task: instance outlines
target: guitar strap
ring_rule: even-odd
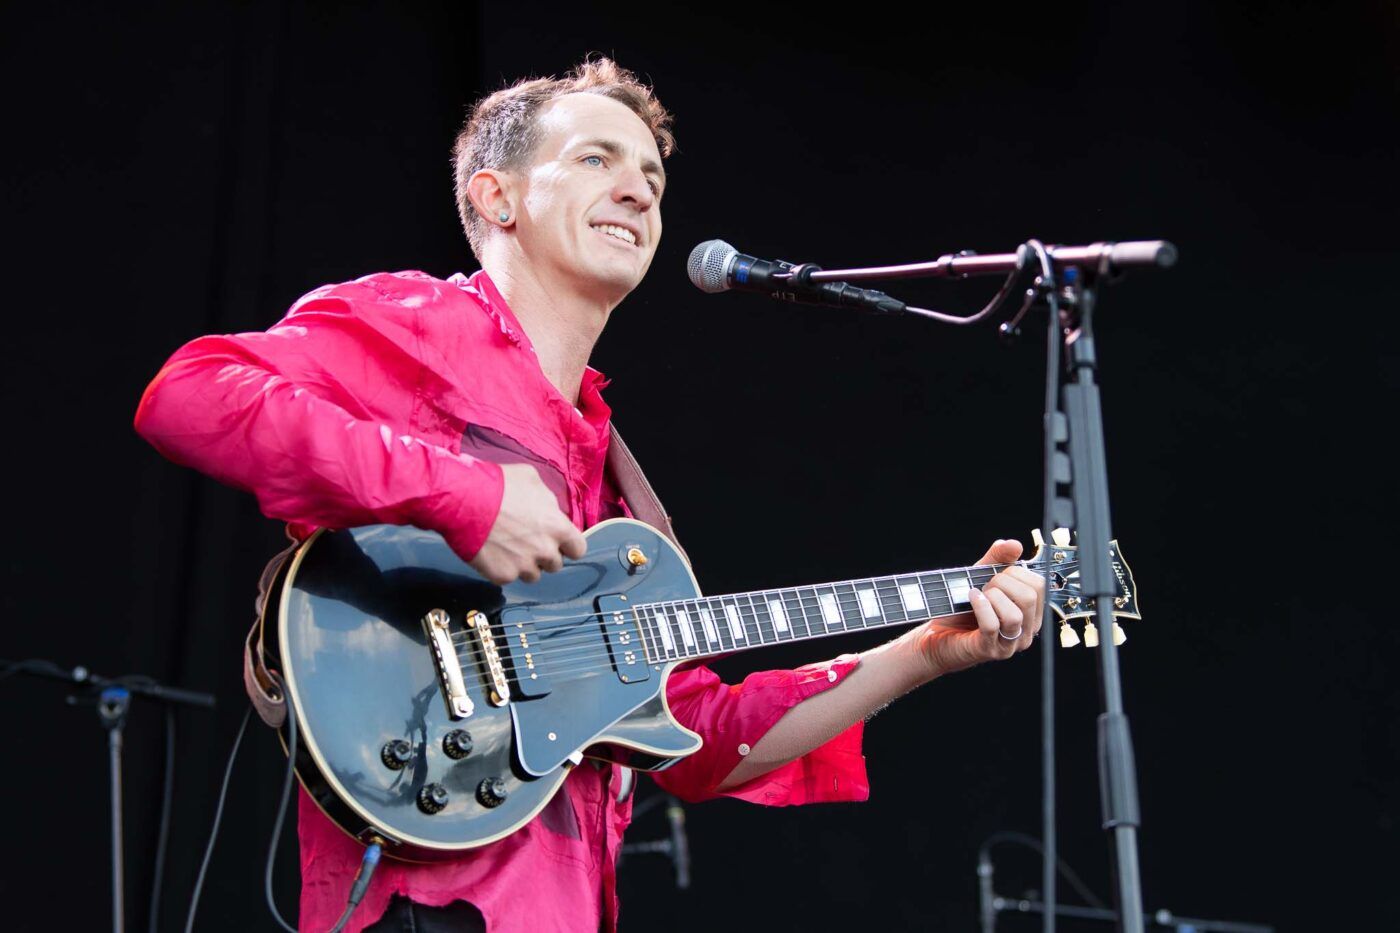
[[[294,539],[289,546],[272,558],[261,574],[255,606],[256,619],[244,644],[244,686],[258,715],[269,726],[279,729],[285,720],[286,710],[280,691],[280,674],[275,680],[265,663],[262,622],[269,590],[281,566],[302,543]],[[678,541],[669,515],[615,427],[610,422],[610,438],[605,468],[634,518],[651,526],[668,538],[689,566],[690,561]]]

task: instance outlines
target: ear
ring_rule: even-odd
[[[492,169],[480,169],[471,176],[466,187],[467,196],[478,213],[489,224],[504,228],[509,227],[516,220],[515,181],[511,173]],[[499,215],[504,212],[508,215],[507,220],[502,222]]]

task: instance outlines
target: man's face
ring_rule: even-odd
[[[665,183],[659,151],[647,125],[624,104],[596,94],[575,93],[550,101],[537,114],[541,138],[531,166],[519,173],[526,183],[516,229],[522,251],[546,274],[573,282],[579,292],[616,304],[641,282],[650,265],[662,232],[660,195]]]

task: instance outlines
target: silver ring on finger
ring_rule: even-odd
[[[1022,635],[1023,628],[1018,630],[1013,634],[1009,635],[999,630],[998,632],[999,636],[1003,639],[1015,641]]]

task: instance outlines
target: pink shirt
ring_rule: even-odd
[[[135,429],[167,457],[255,495],[264,515],[286,521],[299,539],[320,527],[342,528],[375,523],[411,524],[436,531],[466,560],[476,554],[494,522],[502,494],[501,462],[532,462],[580,530],[630,510],[604,474],[611,411],[600,392],[609,382],[590,365],[582,378],[577,409],[545,378],[527,334],[484,271],[442,279],[410,271],[378,274],[316,289],[298,300],[284,319],[264,332],[200,337],[178,349],[146,389],[135,416]],[[550,804],[520,830],[450,861],[426,865],[385,859],[346,930],[355,933],[379,918],[395,892],[430,906],[464,899],[476,905],[493,933],[614,930],[618,914],[614,868],[633,802],[617,799],[623,768],[587,760],[570,774]],[[850,654],[796,669],[758,672],[731,686],[698,661],[677,668],[666,687],[673,716],[704,738],[703,748],[653,779],[686,802],[728,796],[768,805],[865,800],[868,794],[860,721],[811,753],[724,793],[715,788],[791,705],[840,681],[859,661]],[[301,790],[299,800],[302,887],[300,927],[328,930],[340,913],[364,848],[334,825]]]

